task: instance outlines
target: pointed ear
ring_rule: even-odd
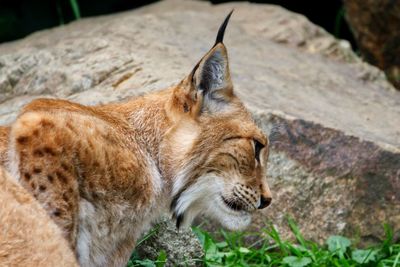
[[[188,78],[191,83],[191,88],[196,91],[196,94],[201,93],[202,95],[202,110],[207,109],[210,111],[216,111],[222,108],[224,104],[226,105],[233,95],[233,87],[230,75],[228,57],[226,48],[223,43],[223,39],[226,27],[228,23],[233,10],[228,15],[220,27],[217,36],[215,44],[212,48],[200,61],[194,68]]]
[[[211,95],[216,93],[221,94],[226,94],[230,95],[232,92],[232,85],[229,68],[228,60],[227,51],[223,43],[219,43],[214,46],[203,58],[199,63],[197,68],[194,72],[192,81],[195,88],[202,91],[204,95]]]

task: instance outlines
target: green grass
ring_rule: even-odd
[[[81,17],[80,10],[78,2],[78,0],[70,0],[70,4],[74,15],[75,19],[80,19]]]
[[[134,252],[131,257],[127,265],[127,267],[133,267],[137,266],[146,267],[163,267],[165,264],[167,260],[167,256],[164,250],[162,250],[156,260],[154,261],[147,259],[141,260],[143,259],[139,259],[138,255]]]
[[[355,247],[352,243],[350,239],[342,236],[330,236],[323,245],[305,239],[294,222],[289,218],[288,223],[296,240],[292,242],[282,239],[279,233],[274,226],[270,225],[258,233],[232,232],[228,232],[221,230],[218,235],[212,235],[205,231],[198,228],[193,229],[203,246],[205,255],[203,259],[204,266],[229,266],[233,267],[260,266],[275,266],[302,267],[308,266],[317,267],[350,267],[357,266],[368,267],[372,266],[383,267],[400,267],[400,244],[393,243],[393,234],[389,227],[385,226],[386,238],[381,244],[362,249]],[[134,266],[159,267],[164,266],[167,255],[162,251],[156,261],[146,260],[140,260],[134,257],[131,260],[129,266]],[[258,240],[252,244],[246,245],[245,240],[249,238]]]
[[[81,14],[79,5],[78,0],[69,0],[69,8],[71,9],[74,19],[77,20],[81,18]],[[65,24],[65,22],[64,15],[66,10],[64,10],[61,4],[60,0],[58,0],[55,2],[56,6],[56,11],[60,26],[61,25]]]

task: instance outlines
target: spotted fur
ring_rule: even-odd
[[[41,266],[45,267],[58,266],[73,267],[78,266],[75,258],[73,252],[69,249],[68,244],[63,238],[60,230],[53,221],[49,219],[45,211],[35,199],[20,185],[5,172],[3,168],[0,168],[0,266],[4,267],[19,266]]]
[[[12,174],[38,201],[61,229],[82,266],[121,266],[125,265],[137,240],[162,213],[169,212],[176,218],[178,226],[189,225],[196,216],[203,214],[215,219],[228,229],[242,229],[250,223],[252,213],[270,204],[271,196],[266,180],[265,172],[268,155],[268,139],[254,123],[249,113],[234,93],[230,76],[227,52],[222,39],[229,16],[220,29],[216,44],[200,61],[189,75],[176,86],[121,103],[89,107],[63,100],[38,99],[27,105],[10,128],[0,129],[3,136],[7,137],[8,168]]]

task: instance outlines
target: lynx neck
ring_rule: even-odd
[[[126,102],[108,104],[103,106],[99,106],[99,108],[108,113],[116,113],[124,119],[129,125],[129,133],[133,136],[135,141],[140,143],[140,146],[147,150],[147,151],[158,167],[160,158],[160,146],[165,134],[171,126],[167,117],[165,107],[171,96],[172,90],[167,89],[159,92],[131,99]]]

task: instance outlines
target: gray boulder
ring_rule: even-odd
[[[204,254],[201,246],[195,234],[189,229],[182,229],[178,230],[173,222],[165,218],[162,222],[155,226],[151,231],[136,248],[137,255],[142,259],[149,259],[156,260],[163,250],[167,256],[167,260],[164,266],[203,266],[202,261]]]

